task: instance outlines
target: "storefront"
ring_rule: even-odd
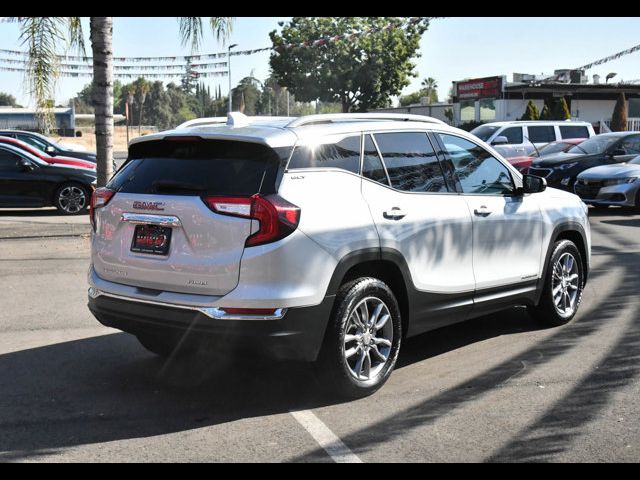
[[[506,82],[506,77],[502,76],[488,77],[454,82],[454,118],[457,124],[469,122],[486,122],[495,121],[498,117],[498,107],[503,95],[503,87]]]

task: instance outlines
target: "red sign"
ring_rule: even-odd
[[[474,79],[457,83],[457,95],[459,99],[496,98],[500,96],[502,87],[502,77],[487,77],[489,78]]]

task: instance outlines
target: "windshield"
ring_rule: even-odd
[[[486,142],[491,136],[495,132],[501,127],[497,126],[480,125],[482,126],[477,127],[470,132],[481,140]]]
[[[539,149],[539,156],[545,155],[561,152],[565,152],[574,145],[566,142],[554,142],[546,145]],[[538,156],[537,154],[533,156]]]
[[[599,154],[603,152],[620,138],[616,136],[595,136],[568,150],[568,153],[587,154]]]
[[[640,165],[640,155],[628,162],[631,164],[635,164]]]

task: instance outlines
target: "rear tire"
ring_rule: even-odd
[[[86,212],[90,201],[90,192],[86,187],[78,183],[72,182],[61,185],[54,194],[54,205],[58,210],[61,213],[65,215],[78,215]]]
[[[346,398],[359,398],[370,395],[379,389],[389,377],[395,365],[400,348],[402,332],[400,310],[396,299],[390,288],[383,282],[375,278],[362,277],[342,285],[338,292],[321,352],[317,364],[321,376],[325,377],[324,385],[330,385],[332,392]]]
[[[569,240],[559,240],[554,244],[547,268],[546,276],[542,294],[539,304],[528,309],[533,318],[539,322],[548,326],[558,326],[568,323],[576,314],[581,301],[584,285],[584,269],[580,252],[574,243]]]

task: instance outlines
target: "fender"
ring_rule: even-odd
[[[544,262],[542,275],[538,282],[536,301],[535,299],[537,305],[541,298],[548,269],[550,257],[552,253],[552,247],[562,233],[567,232],[576,232],[580,234],[585,250],[588,248],[588,245],[586,233],[583,227],[580,223],[573,221],[567,221],[557,225],[552,232],[551,236],[551,240],[547,248]],[[589,272],[589,265],[588,258],[583,258],[584,278],[584,285],[586,285]]]

